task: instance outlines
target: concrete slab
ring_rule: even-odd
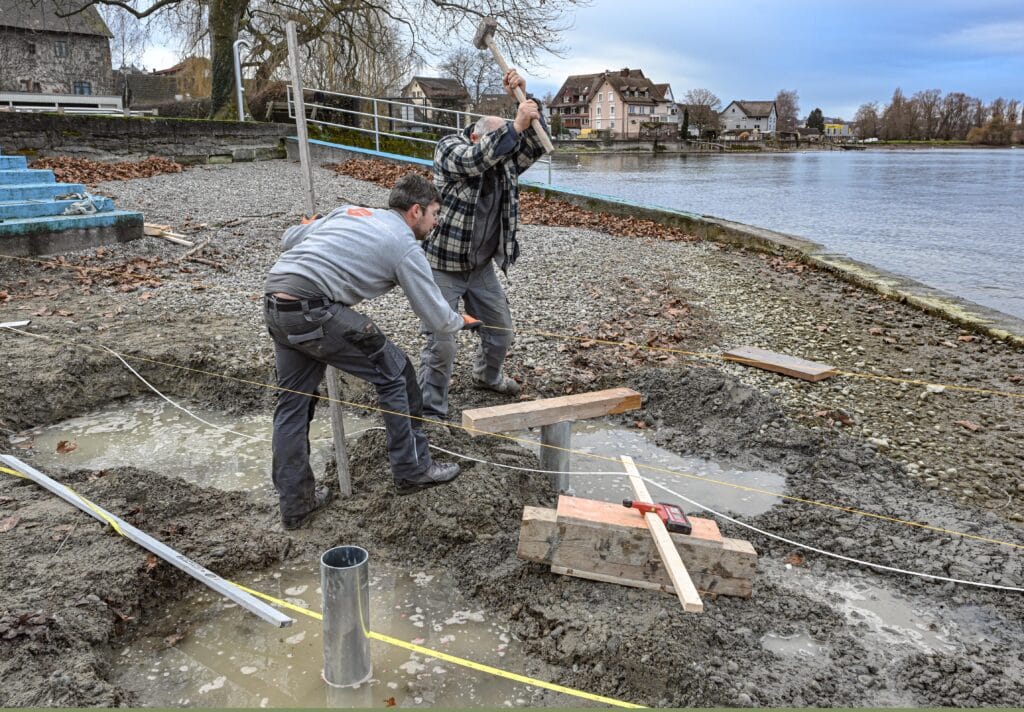
[[[70,194],[80,194],[86,191],[84,184],[46,183],[42,184],[6,185],[0,185],[0,202],[7,202],[33,200],[50,200],[57,199]]]
[[[0,221],[50,216],[62,216],[70,206],[79,201],[75,199],[66,199],[64,200],[44,200],[0,202]],[[101,196],[93,196],[92,201],[98,213],[115,210],[113,199]]]
[[[33,256],[63,253],[102,245],[129,241],[143,237],[143,214],[135,212],[112,211],[99,214],[84,216],[69,216],[55,219],[48,217],[0,222],[0,253],[16,256]]]
[[[0,155],[0,169],[5,170],[14,170],[27,168],[27,157],[18,155],[16,156],[4,156]]]
[[[55,178],[52,170],[19,168],[21,169],[0,169],[0,185],[48,184],[55,183]]]

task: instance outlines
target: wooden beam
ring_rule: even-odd
[[[555,573],[565,569],[575,576],[639,587],[673,592],[674,588],[658,553],[645,521],[636,510],[628,510],[619,504],[562,497],[558,510],[536,507],[524,508],[517,555],[523,559],[549,565]],[[752,581],[757,565],[757,555],[750,542],[722,537],[713,521],[691,516],[695,533],[702,532],[701,537],[669,533],[697,589],[703,592],[748,598],[752,593]],[[590,510],[585,519],[560,515],[564,502],[574,499],[591,503],[592,507],[579,508],[577,512]],[[624,523],[605,521],[606,516],[620,512],[627,518]]]
[[[788,355],[748,346],[744,346],[727,351],[723,355],[725,360],[731,361],[813,382],[823,380],[837,374],[838,370],[834,366],[802,359]]]
[[[488,433],[506,432],[570,421],[620,413],[639,408],[641,404],[641,394],[626,387],[606,390],[477,409],[464,410],[462,424],[474,437]]]
[[[704,612],[703,603],[686,568],[683,563],[664,523],[658,515],[651,511],[643,515],[653,537],[661,560],[666,569],[676,594],[686,612]],[[621,460],[627,472],[635,494],[635,501],[653,503],[631,457],[623,455]]]

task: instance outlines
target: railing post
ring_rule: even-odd
[[[379,118],[377,98],[373,98],[374,125],[375,145],[376,151],[380,152]]]

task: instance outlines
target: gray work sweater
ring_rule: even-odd
[[[342,206],[310,224],[294,226],[285,231],[281,242],[285,251],[271,270],[264,286],[266,293],[287,290],[291,277],[299,277],[299,282],[314,286],[320,295],[295,294],[302,297],[322,296],[350,307],[383,294],[400,285],[413,310],[430,332],[452,333],[462,328],[463,318],[448,305],[434,281],[422,248],[400,214],[393,210]]]

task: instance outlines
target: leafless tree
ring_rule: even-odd
[[[457,80],[469,94],[471,102],[475,105],[484,93],[496,93],[502,91],[502,74],[490,51],[479,51],[474,48],[460,47],[450,52],[439,66],[442,75]]]
[[[867,138],[877,138],[879,133],[879,127],[880,123],[879,114],[879,107],[877,102],[868,102],[861,105],[858,109],[854,118],[855,130],[858,137],[862,139]]]
[[[203,16],[202,31],[208,38],[213,72],[212,109],[214,115],[233,111],[233,68],[232,45],[242,31],[256,39],[247,62],[256,67],[256,81],[271,78],[288,56],[283,24],[290,18],[299,22],[299,41],[304,46],[321,37],[333,26],[335,40],[344,40],[340,50],[355,58],[354,67],[380,54],[376,36],[364,34],[367,28],[398,24],[419,57],[442,54],[445,48],[455,45],[469,46],[481,18],[493,15],[499,23],[495,41],[503,48],[512,62],[526,66],[549,54],[559,55],[562,51],[561,36],[571,25],[570,10],[588,4],[588,0],[83,0],[85,4],[117,6],[141,18],[178,10]]]
[[[134,65],[139,62],[149,43],[149,29],[148,22],[141,20],[131,13],[122,8],[113,6],[99,7],[102,16],[113,36],[110,41],[112,64],[115,70]]]
[[[937,137],[939,123],[942,90],[936,89],[917,91],[912,98],[912,102],[916,105],[918,133],[921,139],[930,140]]]
[[[777,115],[777,130],[791,132],[796,130],[799,120],[799,96],[797,90],[780,90],[775,98]]]
[[[710,132],[718,132],[721,128],[721,122],[720,113],[722,106],[720,98],[711,91],[703,88],[695,88],[687,91],[684,97],[688,118],[689,125],[698,129],[700,135]]]

